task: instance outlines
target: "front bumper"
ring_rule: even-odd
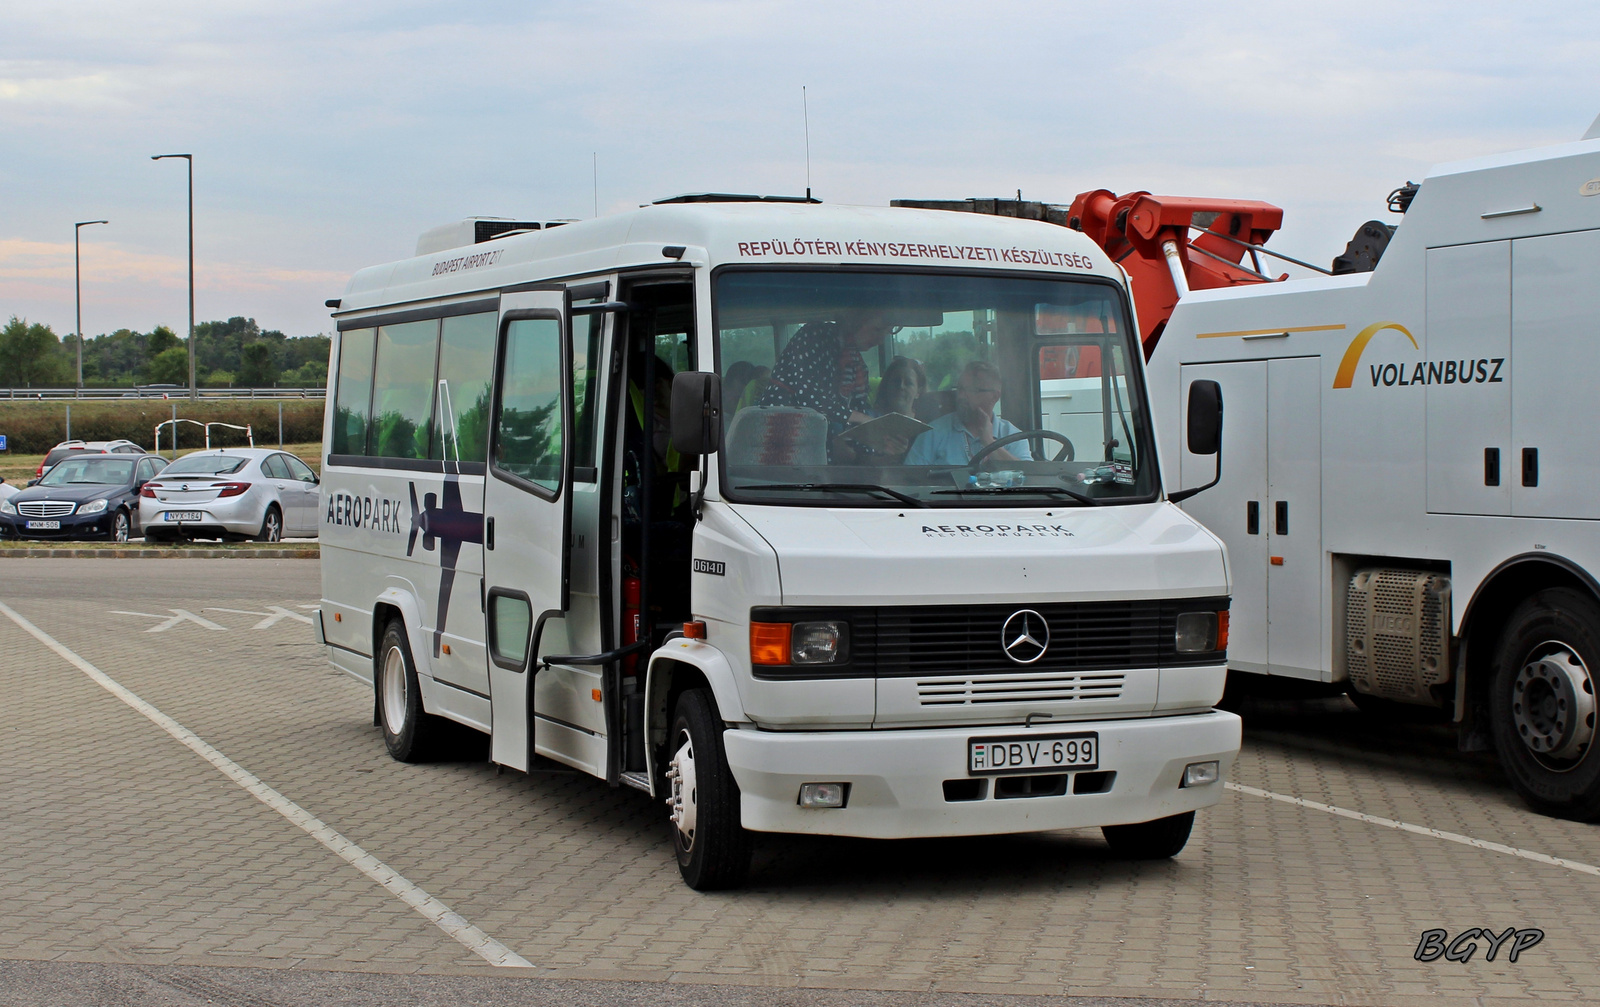
[[[78,540],[108,538],[112,534],[113,520],[118,508],[109,508],[105,511],[91,515],[71,515],[60,518],[31,518],[21,515],[0,515],[0,533],[5,537],[27,540]],[[37,521],[43,520],[60,521],[60,529],[28,529],[25,524],[30,520]]]
[[[728,760],[742,793],[742,825],[754,831],[819,834],[876,838],[902,838],[1017,833],[1145,822],[1218,803],[1224,782],[1241,746],[1241,718],[1221,710],[1198,714],[1034,726],[1038,733],[1097,731],[1101,740],[1098,772],[1116,773],[1104,793],[1073,793],[1071,782],[1061,796],[998,797],[991,777],[982,800],[946,801],[945,780],[966,780],[967,739],[1023,734],[1016,726],[831,732],[783,732],[731,729],[723,733]],[[849,782],[848,806],[837,809],[806,809],[797,804],[802,783]],[[1218,760],[1221,772],[1217,782],[1189,789],[1178,786],[1187,763]]]

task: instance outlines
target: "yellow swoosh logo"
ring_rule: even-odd
[[[1370,340],[1379,332],[1386,329],[1393,329],[1403,333],[1415,348],[1421,349],[1412,335],[1403,325],[1392,322],[1377,322],[1361,330],[1352,341],[1340,362],[1332,387],[1336,389],[1351,387],[1356,368],[1363,352]]]

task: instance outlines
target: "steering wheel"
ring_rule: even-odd
[[[995,439],[976,452],[969,461],[969,468],[975,471],[983,460],[995,451],[1011,443],[1035,437],[1041,437],[1059,442],[1063,447],[1052,461],[1071,461],[1075,459],[1075,450],[1070,440],[1062,434],[1051,430],[1035,429],[1036,430],[1021,431]]]

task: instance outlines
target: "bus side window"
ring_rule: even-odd
[[[367,452],[367,437],[371,397],[375,328],[349,329],[341,333],[331,454],[364,456]]]
[[[457,448],[460,462],[486,462],[489,425],[490,377],[493,367],[494,340],[498,315],[493,312],[446,317],[443,321],[437,378],[447,382],[449,406],[454,415],[447,420],[442,416],[447,403],[435,401],[429,458],[457,461]],[[452,424],[459,445],[447,443]]]
[[[561,369],[561,322],[552,318],[516,319],[508,323],[503,354],[494,464],[498,469],[527,481],[553,495],[560,489],[564,432],[561,394],[565,377]]]
[[[371,453],[382,458],[420,459],[428,457],[429,420],[432,402],[440,323],[438,319],[380,326],[373,385]]]
[[[594,481],[597,400],[600,365],[600,342],[604,318],[601,314],[574,315],[570,320],[572,336],[575,428],[573,434],[574,468],[589,470],[585,475],[574,475],[575,482]]]

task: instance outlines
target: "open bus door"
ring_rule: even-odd
[[[484,499],[484,575],[492,713],[491,760],[523,771],[530,768],[534,736],[531,694],[541,646],[565,649],[564,615],[570,610],[570,547],[567,533],[571,523],[573,402],[570,333],[570,298],[565,286],[553,286],[502,294],[492,402],[489,460]]]

